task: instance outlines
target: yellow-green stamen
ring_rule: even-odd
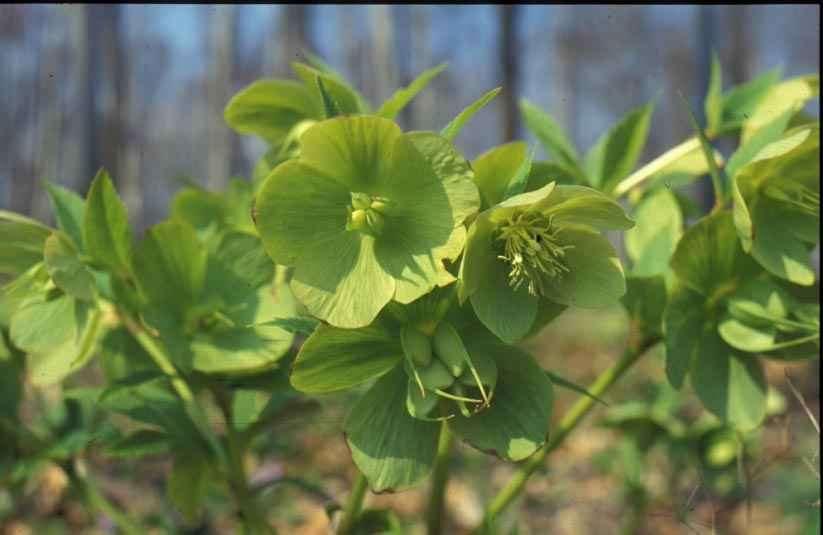
[[[390,205],[390,201],[382,197],[368,195],[368,194],[355,192],[351,194],[351,204],[348,208],[349,215],[347,225],[347,230],[356,230],[368,233],[374,235],[381,235],[385,224],[385,217]]]
[[[503,243],[503,254],[497,257],[511,265],[508,280],[510,286],[516,290],[525,283],[531,295],[543,295],[545,291],[545,281],[562,276],[569,271],[565,258],[565,252],[573,245],[561,245],[558,239],[560,231],[553,223],[553,218],[538,212],[516,212],[500,227],[495,240]]]

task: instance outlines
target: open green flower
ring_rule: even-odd
[[[316,123],[302,135],[300,157],[277,166],[263,183],[254,206],[255,221],[266,250],[276,263],[295,267],[290,287],[311,314],[335,326],[353,328],[368,325],[391,299],[407,304],[435,287],[454,281],[442,262],[457,257],[465,242],[464,220],[478,209],[479,197],[468,164],[445,139],[432,133],[403,133],[393,121],[373,116],[338,117]]]
[[[515,341],[529,333],[536,320],[552,304],[593,308],[615,303],[626,292],[624,274],[616,252],[598,230],[631,228],[634,224],[615,201],[593,189],[581,186],[557,185],[553,182],[537,190],[513,196],[478,215],[469,229],[464,257],[461,265],[459,295],[461,302],[470,299],[476,315],[492,332],[505,341]]]
[[[468,306],[460,307],[453,297],[454,286],[436,289],[407,306],[393,303],[385,308],[371,325],[356,329],[344,329],[321,324],[303,345],[292,367],[290,381],[297,390],[310,394],[322,394],[349,389],[370,380],[376,380],[352,408],[344,424],[346,439],[355,462],[375,491],[396,490],[416,484],[432,470],[443,421],[458,436],[479,450],[513,461],[519,461],[534,453],[545,442],[549,429],[553,396],[552,383],[545,372],[530,355],[515,347],[504,344],[481,325]]]
[[[810,263],[810,251],[819,240],[820,210],[819,123],[794,128],[784,133],[781,138],[764,147],[732,177],[732,191],[734,202],[734,222],[744,250],[750,254],[770,273],[796,284],[808,286],[813,284],[816,275]]]

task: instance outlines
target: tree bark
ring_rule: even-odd
[[[510,141],[515,139],[519,136],[520,126],[520,117],[517,104],[517,96],[519,92],[519,58],[517,46],[518,42],[518,19],[519,7],[515,5],[505,5],[498,7],[498,13],[500,29],[500,62],[502,67],[503,89],[501,97],[503,106],[503,141]]]

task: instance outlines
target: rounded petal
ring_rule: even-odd
[[[543,211],[548,215],[553,215],[557,225],[572,224],[585,225],[600,229],[628,229],[634,227],[634,221],[628,218],[621,206],[610,197],[597,190],[585,186],[569,185],[557,185],[544,206]]]
[[[296,297],[304,304],[311,314],[337,327],[350,328],[364,327],[372,322],[381,310],[391,299],[395,291],[395,282],[391,275],[382,270],[376,259],[374,249],[374,238],[355,231],[346,231],[334,239],[306,246],[306,252],[297,259],[291,287]]]
[[[466,245],[458,277],[459,281],[457,291],[461,303],[465,302],[468,297],[476,291],[480,283],[487,273],[494,269],[492,265],[497,259],[492,247],[494,225],[489,218],[490,212],[486,211],[478,216],[469,228],[466,238]]]
[[[561,304],[586,308],[595,308],[616,303],[626,292],[624,273],[617,254],[609,241],[598,233],[582,228],[567,228],[561,231],[560,238],[564,244],[574,245],[572,249],[567,249],[565,259],[570,272],[546,282],[547,298]]]
[[[306,253],[311,244],[336,241],[339,237],[347,233],[346,226],[348,215],[347,208],[351,201],[350,190],[320,170],[296,161],[289,161],[278,166],[264,182],[256,199],[254,208],[255,222],[265,249],[275,263],[293,266],[299,256]]]

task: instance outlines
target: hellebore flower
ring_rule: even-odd
[[[529,333],[537,318],[554,305],[594,308],[614,303],[625,293],[625,279],[620,262],[612,246],[598,231],[605,229],[628,229],[634,224],[615,201],[592,188],[570,185],[557,185],[553,182],[539,189],[510,197],[479,214],[469,229],[464,256],[460,270],[458,293],[461,302],[470,299],[475,312],[485,326],[504,341],[513,342]]]
[[[519,461],[534,453],[545,441],[549,431],[553,394],[551,380],[530,355],[515,347],[505,345],[477,321],[469,306],[461,307],[454,298],[454,285],[434,290],[409,305],[392,303],[383,310],[373,324],[359,329],[344,329],[321,324],[303,345],[292,367],[290,382],[296,389],[309,394],[320,394],[343,390],[376,379],[350,410],[343,427],[354,461],[375,491],[395,490],[416,484],[431,471],[443,422],[458,436],[479,450],[513,461]]]
[[[781,138],[763,148],[731,178],[734,204],[734,222],[744,250],[770,273],[796,284],[808,286],[814,283],[815,273],[810,263],[810,251],[819,240],[820,208],[819,139],[819,124],[799,126],[784,133]]]
[[[391,299],[407,304],[436,287],[455,280],[442,263],[457,257],[465,241],[464,220],[478,209],[480,199],[468,165],[447,140],[432,133],[403,133],[393,121],[373,116],[339,117],[315,123],[302,136],[300,157],[278,165],[265,180],[255,201],[255,222],[266,250],[275,263],[294,267],[291,289],[311,314],[335,326],[353,328],[368,325]]]

